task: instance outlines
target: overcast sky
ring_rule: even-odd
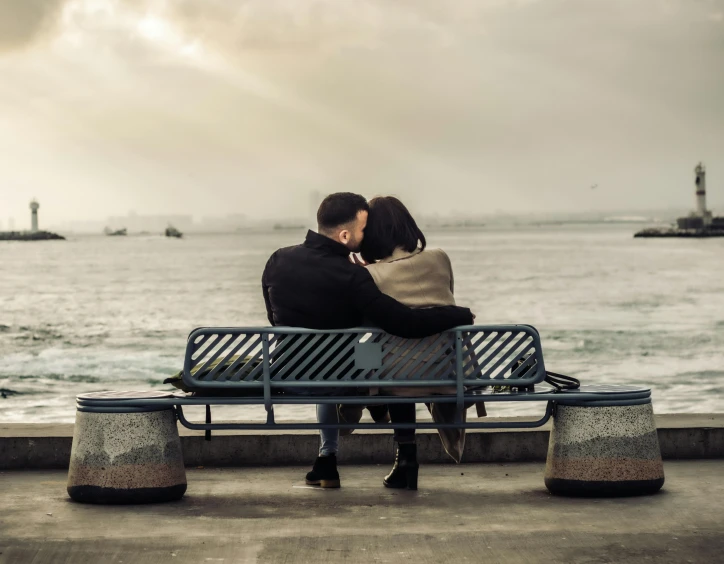
[[[266,218],[307,213],[311,192],[354,191],[367,195],[396,193],[420,213],[568,211],[693,207],[693,166],[702,159],[708,167],[710,203],[724,213],[724,0],[184,0],[1,0],[0,5],[0,222],[13,215],[22,227],[30,197],[38,197],[45,222],[103,218],[134,210],[139,213],[247,214]]]

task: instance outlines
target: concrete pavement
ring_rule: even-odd
[[[571,499],[550,496],[544,488],[542,463],[422,465],[419,492],[385,490],[380,483],[388,465],[343,466],[341,490],[321,490],[303,486],[302,480],[306,467],[261,467],[188,469],[188,495],[178,503],[140,506],[95,506],[72,503],[65,493],[66,474],[63,470],[0,471],[0,564],[167,563],[384,563],[496,562],[511,563],[600,563],[609,562],[706,563],[721,562],[724,546],[724,460],[667,461],[663,492],[649,497],[613,499]]]

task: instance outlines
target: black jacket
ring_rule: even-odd
[[[316,329],[337,329],[361,326],[367,320],[389,333],[406,338],[420,338],[438,333],[456,326],[471,324],[473,319],[469,309],[453,306],[448,306],[425,309],[412,309],[381,293],[367,269],[351,264],[347,247],[325,236],[309,231],[303,244],[277,250],[268,261],[262,277],[262,285],[269,321],[273,326],[289,326]]]

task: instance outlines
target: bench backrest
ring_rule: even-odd
[[[546,377],[539,334],[533,327],[526,325],[460,326],[459,327],[444,333],[423,339],[402,339],[372,328],[357,328],[342,330],[315,330],[285,327],[230,328],[198,328],[188,336],[183,377],[186,385],[205,388],[260,387],[266,383],[272,387],[349,386],[353,387],[418,386],[449,386],[457,383],[461,373],[464,386],[506,385],[506,380],[515,379],[515,385],[527,385],[540,382]]]

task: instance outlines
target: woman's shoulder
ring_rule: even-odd
[[[430,260],[439,261],[451,266],[451,262],[449,257],[445,251],[439,248],[427,248],[418,254]]]
[[[394,270],[400,266],[404,266],[407,261],[411,261],[411,263],[420,263],[445,264],[450,266],[451,262],[447,254],[444,250],[437,248],[426,248],[425,250],[417,252],[408,256],[394,260],[377,262],[367,265],[369,272],[379,272],[387,270]]]

